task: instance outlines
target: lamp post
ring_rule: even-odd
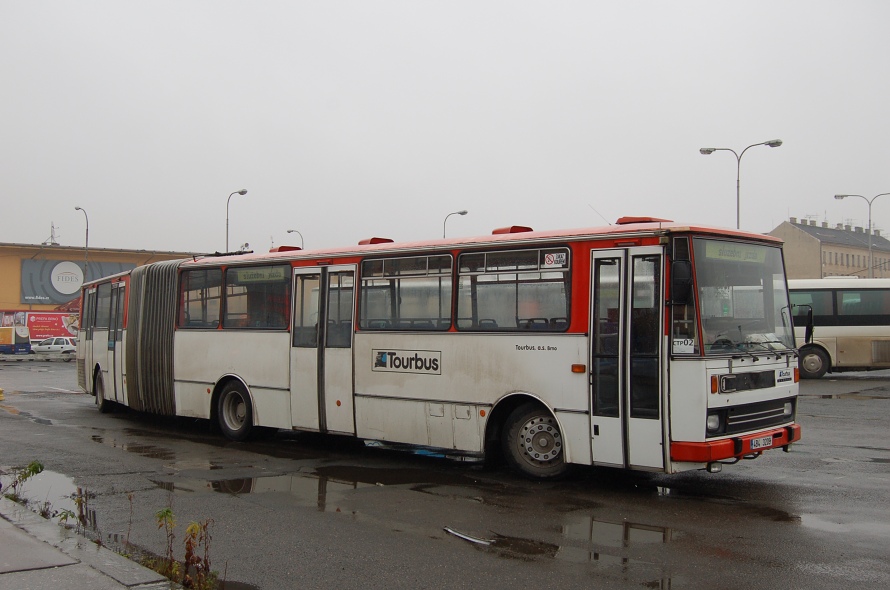
[[[747,146],[740,154],[730,148],[701,148],[699,152],[703,155],[709,155],[716,151],[728,151],[733,153],[737,160],[737,229],[740,229],[740,165],[741,159],[744,154],[749,148],[757,146],[764,145],[771,147],[779,147],[783,143],[781,139],[775,139],[768,141],[754,144]]]
[[[462,216],[467,215],[468,211],[466,210],[460,210],[462,211],[458,211],[450,213],[446,216],[444,221],[443,222],[443,238],[445,238],[445,226],[449,217],[453,215],[460,215]]]
[[[236,194],[243,195],[247,194],[247,189],[241,189],[240,191],[236,191],[231,193],[227,199],[226,212],[226,253],[229,249],[229,205],[231,197]]]
[[[872,204],[878,197],[890,194],[890,193],[881,193],[869,199],[861,195],[855,194],[836,194],[834,198],[838,200],[841,200],[847,197],[856,197],[863,198],[868,204],[868,274],[868,278],[873,278],[872,238],[872,227],[871,214]]]
[[[82,208],[76,205],[75,209],[80,211],[84,214],[86,223],[85,241],[84,256],[84,282],[88,281],[87,280],[88,256],[88,243],[89,225],[87,212]]]
[[[288,231],[287,229],[287,233],[296,233],[300,236],[301,242],[301,249],[304,249],[304,240],[302,234],[297,230],[293,229],[289,229]]]

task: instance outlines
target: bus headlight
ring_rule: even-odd
[[[789,401],[784,403],[783,410],[783,415],[787,417],[788,417],[792,416],[793,412],[793,406],[792,402]]]
[[[716,432],[720,429],[721,425],[721,418],[719,414],[711,414],[707,416],[707,420],[706,424],[708,432]]]

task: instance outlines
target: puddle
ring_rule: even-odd
[[[472,543],[477,549],[492,552],[503,558],[526,560],[549,558],[576,563],[588,563],[615,564],[625,566],[634,564],[650,566],[654,564],[621,556],[624,550],[644,545],[666,544],[676,539],[677,534],[673,529],[630,522],[617,522],[599,519],[594,516],[578,516],[561,526],[561,535],[563,540],[560,544],[493,533],[486,535],[467,534],[447,528],[445,530],[456,537]]]
[[[642,544],[664,544],[675,540],[676,534],[673,529],[625,521],[617,522],[599,519],[593,516],[582,516],[562,526],[562,534],[566,539],[603,547],[626,548]]]
[[[163,460],[164,461],[173,461],[177,458],[175,452],[169,449],[141,443],[131,442],[119,442],[114,439],[106,439],[104,436],[94,435],[90,438],[95,442],[124,450],[144,457]]]
[[[351,492],[363,487],[373,487],[377,485],[352,481],[342,481],[330,477],[313,474],[286,474],[279,475],[211,480],[181,478],[177,477],[170,480],[151,480],[155,485],[167,491],[177,493],[191,493],[212,492],[236,495],[249,494],[278,494],[288,498],[297,505],[316,508],[319,512],[342,512],[341,505],[347,492]]]
[[[462,471],[453,473],[420,469],[406,468],[375,468],[345,465],[341,466],[325,466],[316,468],[314,474],[320,477],[324,477],[351,482],[386,486],[415,484],[432,485],[476,486],[482,485],[480,481]]]
[[[18,494],[25,500],[28,508],[44,517],[57,521],[63,517],[63,513],[68,512],[73,516],[65,520],[65,524],[75,525],[74,516],[82,526],[92,529],[96,529],[96,512],[89,507],[89,500],[96,496],[84,488],[77,486],[71,478],[63,474],[48,470],[43,471],[29,478],[19,486]],[[1,469],[6,475],[2,476],[3,491],[7,493],[12,477],[10,468]]]

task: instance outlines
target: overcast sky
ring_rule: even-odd
[[[603,225],[625,215],[651,215],[680,221],[736,227],[736,158],[728,151],[701,156],[699,147],[742,148],[779,137],[782,147],[751,147],[741,160],[741,227],[766,233],[790,216],[867,226],[868,204],[862,199],[834,200],[836,192],[869,196],[890,191],[890,3],[885,1],[605,2],[471,1],[163,2],[0,0],[0,242],[39,244],[50,237],[52,223],[61,245],[84,246],[86,209],[91,247],[205,252],[225,249],[227,198],[232,191],[248,189],[230,200],[230,250],[246,242],[256,251],[300,241],[289,229],[301,231],[307,248],[350,245],[370,236],[417,240],[441,238],[446,214],[466,208],[470,214],[448,219],[448,236],[481,235],[511,223],[549,229]],[[873,224],[890,234],[890,194],[873,204]]]

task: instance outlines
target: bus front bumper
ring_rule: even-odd
[[[759,455],[762,451],[777,448],[786,448],[792,443],[799,441],[801,437],[801,427],[797,423],[787,426],[762,432],[706,442],[672,442],[670,449],[672,461],[704,463],[732,459],[739,459],[746,456]],[[764,438],[772,436],[771,444],[764,445]]]

